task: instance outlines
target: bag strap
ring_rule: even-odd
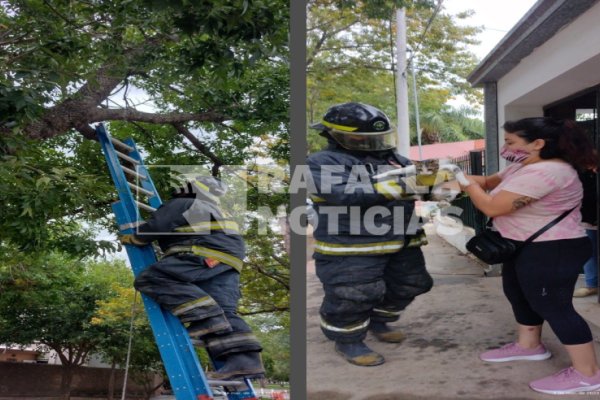
[[[564,212],[559,216],[543,227],[523,242],[523,245],[531,242],[548,230],[551,228],[563,219],[569,214],[578,207],[575,207],[571,209]]]

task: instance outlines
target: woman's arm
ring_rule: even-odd
[[[501,177],[496,174],[486,178],[482,176],[465,176],[458,166],[451,164],[443,166],[454,173],[461,187],[470,197],[475,207],[489,217],[493,217],[508,214],[526,206],[537,200],[537,198],[527,196],[517,193],[501,190],[493,196],[487,193],[485,190],[497,187],[501,181]]]
[[[538,199],[516,193],[502,190],[494,196],[492,196],[485,192],[483,188],[477,184],[472,184],[463,188],[467,194],[468,193],[474,205],[488,217],[494,217],[511,213],[532,203]],[[477,183],[475,179],[470,179],[473,183]]]
[[[466,175],[466,178],[473,181],[479,185],[483,189],[488,191],[493,189],[499,185],[501,181],[501,177],[497,174],[493,174],[495,175],[488,176],[470,175]]]

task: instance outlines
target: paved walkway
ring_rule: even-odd
[[[308,267],[307,290],[307,376],[309,400],[390,400],[501,399],[505,400],[575,398],[571,396],[552,396],[539,394],[528,389],[527,382],[551,374],[569,365],[567,354],[546,324],[543,340],[555,356],[549,360],[540,362],[484,363],[477,358],[480,351],[513,341],[515,325],[509,305],[502,293],[500,277],[484,277],[482,264],[461,253],[431,232],[434,227],[429,227],[428,235],[430,243],[424,247],[428,268],[434,279],[434,287],[432,291],[419,297],[406,309],[397,325],[404,330],[408,337],[403,344],[389,344],[378,342],[371,336],[367,336],[367,344],[385,356],[386,363],[377,367],[357,367],[346,362],[333,351],[333,343],[324,338],[319,327],[318,311],[322,295],[321,285],[315,275],[312,261]],[[586,309],[586,315],[594,315],[600,325],[600,306],[594,298],[576,299],[577,309]],[[591,325],[597,343],[600,336],[600,327]],[[600,398],[600,392],[584,396],[586,398]],[[600,357],[600,345],[596,347]]]

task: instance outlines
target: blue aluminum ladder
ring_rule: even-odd
[[[177,318],[146,296],[142,296],[150,324],[166,370],[174,394],[177,400],[214,400],[212,388],[223,388],[229,400],[258,400],[251,383],[248,379],[237,381],[215,381],[207,380],[187,331]],[[150,212],[155,211],[162,203],[150,176],[132,138],[121,141],[110,136],[102,123],[96,126],[96,133],[102,147],[112,179],[117,189],[120,201],[115,202],[112,206],[121,234],[131,234],[142,220],[140,209]],[[140,247],[129,245],[125,245],[133,272],[135,276],[157,260],[152,244]],[[146,202],[137,201],[146,198]]]

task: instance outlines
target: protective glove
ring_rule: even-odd
[[[429,198],[429,200],[439,202],[438,207],[441,208],[447,205],[454,200],[457,196],[461,194],[461,191],[458,187],[458,185],[454,185],[454,187],[449,187],[446,183],[442,183],[444,184],[437,185],[432,188]]]
[[[440,166],[448,164],[448,161],[442,160],[430,159],[432,160],[415,161],[415,164],[404,167],[396,168],[374,176],[373,179],[399,178],[406,182],[410,186],[426,186],[431,187],[443,182],[456,179],[450,170],[440,170]],[[407,181],[406,178],[417,176],[416,184],[411,184],[411,180]]]
[[[452,173],[456,179],[462,187],[466,187],[473,183],[472,182],[468,180],[461,169],[457,165],[453,164],[444,164],[439,166],[440,170],[444,170],[452,172]]]
[[[391,177],[402,176],[411,176],[416,174],[416,169],[415,165],[411,165],[404,167],[398,167],[376,175],[371,178],[376,179],[382,179]]]
[[[444,182],[455,180],[455,176],[451,171],[445,170],[439,170],[434,173],[430,174],[420,174],[416,175],[416,181],[419,186],[423,186],[432,187],[440,184]]]
[[[135,238],[135,235],[131,234],[120,234],[122,235],[118,235],[118,239],[121,243],[125,245],[144,246],[148,244],[148,243]]]
[[[378,182],[374,185],[375,190],[390,199],[417,199],[421,196],[429,197],[433,200],[443,199],[450,200],[456,196],[455,190],[450,190],[443,188],[444,183],[457,179],[456,173],[460,173],[468,185],[470,183],[464,176],[459,167],[444,160],[425,160],[416,162],[412,165],[391,170],[373,177],[375,179],[385,179]]]
[[[416,199],[419,195],[428,193],[430,191],[426,186],[418,185],[416,176],[407,177],[392,179],[388,179],[377,182],[373,185],[376,192],[381,194],[390,199]]]

